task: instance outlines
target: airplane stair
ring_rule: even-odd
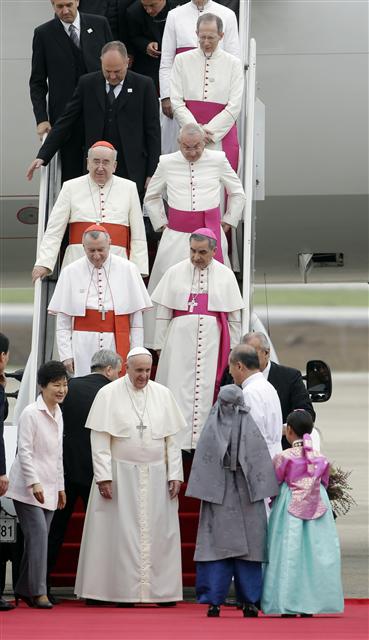
[[[249,302],[242,315],[242,333],[248,332],[252,307],[251,303],[253,264],[253,247],[254,243],[253,222],[253,203],[255,190],[254,177],[255,162],[254,153],[255,62],[256,58],[255,40],[249,41],[245,26],[247,21],[244,15],[245,7],[240,2],[240,32],[247,82],[246,97],[240,120],[240,141],[245,153],[241,179],[248,195],[243,224],[243,245],[242,268],[243,296],[245,301]],[[19,395],[16,408],[16,416],[30,402],[34,401],[36,394],[36,373],[39,365],[52,357],[55,329],[53,320],[47,313],[47,306],[55,285],[55,277],[59,273],[57,268],[54,278],[48,278],[42,282],[36,281],[31,354],[27,367],[27,374],[23,382],[24,391]],[[61,550],[57,564],[51,578],[52,586],[74,586],[84,519],[83,501],[78,501],[67,530],[66,538]],[[195,566],[193,561],[200,504],[198,500],[184,497],[186,483],[181,488],[179,503],[179,510],[182,547],[183,586],[193,586],[195,582]],[[41,168],[42,177],[40,191],[38,247],[47,224],[48,216],[56,199],[60,184],[60,168]],[[153,260],[155,247],[150,247],[150,264]],[[154,371],[157,363],[154,357]]]

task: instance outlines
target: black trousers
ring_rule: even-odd
[[[86,511],[90,490],[90,486],[77,483],[69,482],[65,480],[65,490],[67,499],[65,508],[61,510],[56,510],[51,524],[48,541],[48,561],[47,574],[48,586],[50,582],[49,576],[56,564],[60,549],[63,543],[68,524],[73,512],[78,498],[82,499]]]
[[[62,175],[62,183],[73,178],[79,177],[87,172],[87,153],[84,148],[83,122],[80,119],[72,128],[71,133],[67,140],[60,148],[60,152]]]

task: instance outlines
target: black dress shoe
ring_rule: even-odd
[[[172,607],[176,606],[177,603],[174,601],[169,601],[167,602],[163,602],[157,603],[157,606],[164,607]]]
[[[48,595],[49,602],[53,605],[57,605],[61,604],[61,598],[59,598],[56,596],[50,593],[46,594]]]
[[[281,618],[293,618],[297,617],[297,614],[281,614]]]
[[[258,617],[258,609],[254,604],[250,603],[244,603],[242,610],[243,610],[243,616],[246,617]]]
[[[303,618],[313,617],[313,614],[304,613],[300,613],[300,617]]]
[[[5,598],[0,597],[0,611],[6,611],[11,610],[15,608],[15,606],[4,599]]]
[[[135,607],[135,603],[120,602],[115,605],[119,608],[133,608]]]
[[[16,606],[18,606],[20,600],[24,602],[30,607],[34,607],[34,605],[33,598],[14,592]]]
[[[111,604],[109,601],[104,601],[90,598],[86,598],[85,601],[85,605],[87,606],[91,606],[102,607]]]
[[[216,605],[209,605],[209,607],[207,613],[207,617],[219,617],[220,615],[220,606]]]

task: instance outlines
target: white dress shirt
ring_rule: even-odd
[[[117,99],[122,89],[124,80],[123,79],[120,83],[114,86],[114,94],[116,99]],[[110,89],[110,85],[108,81],[106,81],[106,93],[109,93]]]
[[[64,29],[68,36],[69,37],[70,37],[70,33],[69,31],[71,24],[75,27],[76,33],[78,35],[78,39],[80,39],[80,15],[78,11],[75,19],[73,23],[68,23],[65,22],[61,20],[60,21]]]
[[[265,440],[272,458],[278,453],[282,452],[281,442],[283,421],[280,403],[278,395],[275,389],[265,378],[262,372],[258,371],[245,380],[242,384],[243,392],[246,406],[250,407],[250,412],[252,417],[257,425]]]

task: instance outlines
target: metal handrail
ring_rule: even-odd
[[[48,294],[48,282],[37,279],[35,283],[34,292],[31,349],[25,372],[24,382],[27,386],[26,390],[20,394],[19,404],[23,406],[17,406],[14,414],[18,415],[24,406],[34,401],[37,393],[37,371],[41,363],[44,359],[45,349],[45,334],[44,329],[46,325]],[[44,235],[48,220],[50,214],[60,189],[61,179],[61,170],[59,156],[57,153],[47,167],[41,167],[40,172],[39,202],[38,213],[37,247],[36,254],[37,255]]]
[[[255,187],[254,182],[254,144],[255,108],[256,86],[256,44],[255,39],[251,38],[249,52],[249,62],[247,75],[246,94],[246,125],[245,138],[243,142],[243,147],[245,150],[245,161],[243,181],[246,195],[246,203],[244,211],[243,240],[243,299],[247,304],[247,308],[242,311],[242,334],[246,333],[249,330],[252,310],[253,277],[254,267],[254,194]]]
[[[38,278],[35,283],[34,290],[33,316],[32,327],[32,332],[31,349],[29,367],[29,378],[28,401],[30,403],[34,401],[37,387],[37,373],[38,365],[39,343],[40,336],[39,332],[41,309],[41,300],[42,282]],[[36,254],[37,256],[44,233],[46,222],[46,214],[48,201],[50,166],[41,167],[40,172],[39,204],[38,211],[37,249]]]

